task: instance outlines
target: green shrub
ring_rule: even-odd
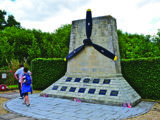
[[[66,62],[61,58],[47,58],[49,59],[43,58],[37,58],[33,60],[32,59],[31,63],[32,79],[33,89],[37,90],[41,90],[45,89],[55,82],[65,74],[66,70]]]
[[[129,83],[139,94],[142,98],[147,99],[160,99],[160,64],[160,57],[154,57],[156,58],[151,58],[135,59],[121,60],[122,73],[124,77]]]

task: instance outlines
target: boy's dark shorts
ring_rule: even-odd
[[[23,96],[28,96],[28,92],[27,92],[23,94],[25,95]]]

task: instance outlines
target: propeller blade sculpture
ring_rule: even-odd
[[[73,57],[78,53],[86,47],[84,46],[92,46],[99,52],[105,56],[115,61],[117,60],[117,56],[116,56],[112,53],[106,49],[101,46],[98,45],[94,43],[93,44],[90,38],[92,31],[92,14],[90,9],[88,9],[86,13],[86,33],[87,39],[84,39],[83,42],[84,44],[81,46],[75,49],[70,53],[69,54],[65,59],[64,57],[65,62],[67,59],[67,61]]]

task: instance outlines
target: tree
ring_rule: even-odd
[[[28,51],[29,59],[32,60],[35,58],[40,58],[41,56],[41,52],[37,42],[35,38],[33,38],[32,43],[32,44],[31,48],[28,48]]]
[[[21,28],[21,27],[20,23],[16,21],[13,15],[9,15],[7,20],[6,27],[10,27],[15,26],[16,27]]]
[[[64,25],[57,29],[56,30],[54,33],[44,33],[43,44],[42,48],[45,48],[42,50],[45,50],[41,52],[43,58],[43,56],[45,54],[44,58],[45,57],[49,56],[47,57],[49,58],[63,58],[67,56],[69,51],[69,45],[70,37],[71,29],[71,25],[69,24],[65,25]]]
[[[119,44],[121,59],[124,59],[139,58],[160,56],[160,48],[158,42],[158,41],[160,38],[160,37],[153,37],[151,42],[150,38],[151,40],[151,36],[149,35],[142,35],[134,34],[124,33],[120,30],[117,31],[118,34]]]
[[[48,51],[47,53],[48,49],[50,49],[48,46],[49,43],[46,41],[48,41],[48,37],[52,35],[51,33],[44,33],[40,30],[33,29],[31,32],[33,33],[37,43],[37,45],[41,50],[41,57],[46,58],[50,57],[48,55]]]
[[[4,11],[0,10],[0,30],[4,30],[6,27],[10,27],[14,26],[20,28],[21,28],[21,27],[20,23],[16,21],[14,16],[13,15],[9,15],[6,22],[5,17],[7,14],[7,12],[3,10]]]
[[[0,30],[4,29],[6,24],[5,18],[6,12],[7,11],[2,10],[4,11],[0,10]]]
[[[34,36],[32,32],[28,30],[22,29],[20,29],[14,26],[10,27],[6,27],[1,33],[1,39],[7,38],[7,39],[9,46],[14,46],[14,50],[13,53],[16,60],[17,58],[20,62],[24,60],[24,56],[26,59],[28,56],[28,48],[30,48],[32,44],[32,40],[34,39]],[[7,50],[7,47],[6,48]]]
[[[71,35],[71,24],[66,24],[68,25],[64,25],[56,30],[54,34],[54,37],[52,42],[53,46],[54,50],[53,48],[55,55],[54,53],[54,57],[59,57],[63,58],[67,56],[69,51],[70,33]]]
[[[0,37],[0,54],[1,52],[0,61],[1,65],[6,65],[6,60],[9,61],[14,58],[14,50],[15,46],[13,43],[13,47],[12,45],[11,47],[8,41],[7,37],[2,37],[4,38]]]

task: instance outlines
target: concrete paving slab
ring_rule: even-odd
[[[15,92],[10,92],[12,93],[6,93],[2,94],[1,92],[0,97],[12,99],[10,98],[16,98],[20,96],[19,93]]]
[[[32,118],[21,117],[16,118],[10,119],[11,120],[36,120]]]
[[[22,104],[23,100],[21,99],[15,98],[8,101],[4,104],[4,108],[9,111],[12,112],[16,113],[19,115],[30,117],[37,119],[53,120],[72,120],[99,120],[120,120],[124,119],[143,114],[149,111],[151,108],[155,103],[153,102],[145,102],[143,101],[136,106],[137,107],[130,108],[126,108],[118,106],[114,106],[104,105],[100,104],[86,103],[82,101],[82,103],[75,102],[72,100],[56,98],[44,97],[39,96],[39,94],[31,94],[33,95],[29,95],[30,103],[31,103],[30,107],[28,107]]]

